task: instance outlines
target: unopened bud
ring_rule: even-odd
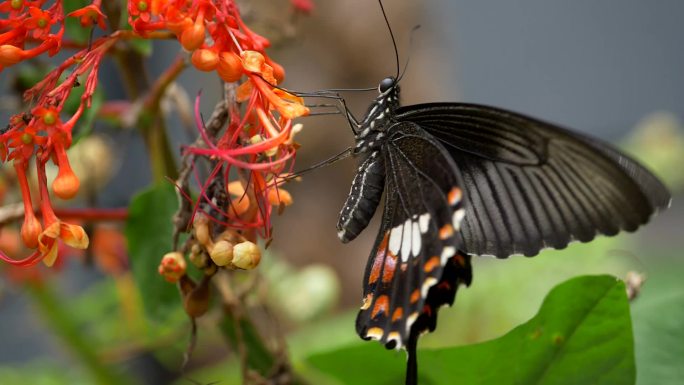
[[[234,252],[233,250],[234,248],[232,244],[224,240],[222,240],[215,243],[213,247],[209,253],[210,257],[214,263],[218,266],[224,266],[229,264],[233,259]]]
[[[211,71],[215,69],[218,63],[219,59],[217,53],[212,50],[208,49],[198,49],[193,52],[191,57],[191,61],[194,66],[198,69],[202,71]]]
[[[78,178],[72,170],[67,160],[59,164],[59,171],[57,176],[52,183],[52,190],[60,199],[71,199],[77,194],[80,186],[80,182]]]
[[[199,48],[204,42],[205,38],[205,26],[201,23],[194,23],[189,27],[182,31],[180,42],[183,48],[189,51],[192,51]]]
[[[222,52],[219,56],[219,60],[216,69],[218,74],[220,78],[226,82],[236,82],[241,78],[243,74],[243,70],[242,63],[240,59],[235,53],[228,51]]]
[[[186,269],[186,264],[185,260],[183,256],[180,252],[171,252],[164,255],[158,269],[159,274],[163,276],[168,282],[172,283],[176,283],[181,277],[185,275]]]
[[[260,250],[257,245],[249,241],[245,241],[234,246],[233,249],[233,256],[232,265],[238,268],[248,270],[255,268],[260,263],[261,255]]]
[[[275,189],[277,188],[271,188],[268,193],[268,199],[270,204],[276,206],[281,206],[279,205],[287,206],[292,205],[293,201],[291,194],[287,191],[281,188]]]
[[[39,237],[42,232],[42,227],[40,223],[33,213],[34,212],[26,212],[25,214],[24,221],[21,228],[21,237],[24,243],[28,248],[35,249],[38,245],[38,241]]]
[[[0,45],[0,66],[7,67],[18,63],[23,60],[23,51],[21,48],[8,44]]]
[[[195,239],[202,245],[206,247],[213,243],[210,234],[209,220],[206,216],[202,214],[198,214],[195,219],[193,223]]]

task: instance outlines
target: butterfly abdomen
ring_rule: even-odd
[[[352,240],[365,229],[376,210],[381,198],[384,187],[385,175],[384,162],[379,151],[374,151],[368,157],[359,167],[359,171],[353,181],[350,193],[340,213],[339,219],[337,224],[338,236],[341,241],[346,243]]]

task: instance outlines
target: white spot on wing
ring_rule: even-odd
[[[441,257],[441,261],[442,265],[444,265],[448,259],[455,255],[456,251],[456,249],[452,246],[446,246],[442,251]]]
[[[421,288],[421,294],[423,298],[427,297],[428,292],[431,287],[435,285],[438,281],[436,278],[432,277],[427,277],[423,283],[422,287]]]
[[[459,230],[460,226],[460,223],[465,215],[465,212],[463,208],[456,210],[453,214],[452,220],[452,224],[455,230]]]
[[[430,216],[429,212],[421,215],[419,219],[420,231],[421,233],[425,233],[428,231],[429,227]]]
[[[407,219],[403,226],[402,242],[401,249],[401,258],[403,262],[407,262],[410,256],[411,250],[411,243],[412,239],[411,230],[412,228],[411,223],[412,223],[410,219]]]
[[[419,225],[418,222],[413,221],[412,224],[412,255],[415,257],[419,255],[420,255],[421,247],[421,233],[419,229]]]
[[[337,233],[338,238],[341,240],[343,239],[345,234],[345,230],[339,230]]]
[[[406,328],[407,332],[411,331],[410,330],[410,329],[415,322],[418,317],[418,312],[415,312],[413,313],[407,317]]]
[[[393,228],[390,233],[389,237],[388,247],[389,245],[389,251],[394,255],[398,255],[401,247],[402,231],[402,225]]]

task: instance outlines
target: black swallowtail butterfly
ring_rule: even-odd
[[[416,376],[415,350],[418,334],[435,329],[438,308],[453,303],[458,285],[471,282],[471,255],[491,255],[501,259],[516,254],[532,256],[545,248],[564,248],[572,241],[590,242],[597,234],[614,235],[621,230],[634,231],[658,211],[669,206],[670,196],[665,186],[651,173],[632,159],[603,142],[535,119],[494,107],[460,103],[440,103],[399,106],[399,87],[394,77],[387,77],[378,86],[379,94],[360,123],[349,116],[357,131],[353,154],[365,157],[358,170],[338,221],[338,236],[344,243],[353,240],[367,225],[385,193],[381,226],[365,271],[362,305],[355,326],[361,338],[378,340],[388,348],[406,348],[409,353],[408,381]]]
[[[436,103],[400,106],[398,80],[402,77],[383,78],[378,88],[379,95],[370,106],[363,120],[359,122],[347,111],[347,117],[354,131],[356,142],[351,154],[363,158],[337,223],[338,237],[345,243],[354,239],[368,224],[385,194],[381,226],[367,263],[363,285],[363,302],[356,321],[357,332],[362,338],[378,340],[389,349],[405,348],[408,353],[406,384],[417,384],[416,344],[419,334],[435,330],[438,308],[453,303],[457,289],[462,284],[469,285],[472,279],[471,256],[488,255],[503,259],[516,254],[533,256],[545,248],[563,249],[572,241],[588,242],[598,234],[615,235],[621,230],[634,231],[657,212],[670,206],[670,193],[656,177],[637,162],[602,141],[520,114],[489,106],[461,103]],[[396,45],[382,4],[379,0],[395,49]]]

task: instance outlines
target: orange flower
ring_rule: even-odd
[[[105,20],[106,16],[103,14],[98,5],[92,4],[72,12],[67,15],[69,17],[76,17],[80,18],[80,23],[82,27],[92,27],[96,23],[102,30],[106,29]]]
[[[38,238],[38,249],[42,256],[43,262],[49,267],[53,265],[58,255],[58,244],[57,240],[60,239],[66,244],[71,247],[81,249],[86,249],[89,243],[89,239],[85,231],[81,226],[70,224],[60,221],[56,221],[47,226]]]

